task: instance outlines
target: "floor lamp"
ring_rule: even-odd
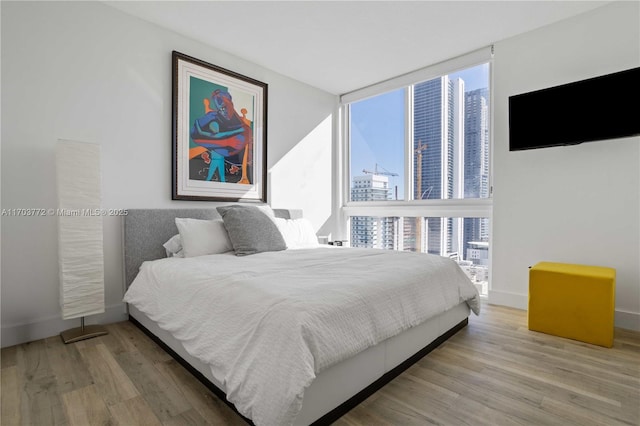
[[[102,227],[101,196],[100,145],[59,139],[56,148],[56,163],[58,206],[58,238],[60,297],[61,310],[63,319],[81,318],[81,326],[64,331],[60,335],[65,344],[107,334],[106,329],[100,325],[84,325],[84,316],[105,312],[104,289],[103,233]]]

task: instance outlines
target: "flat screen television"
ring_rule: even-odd
[[[547,147],[579,144],[583,142],[611,139],[640,135],[640,67],[627,70],[509,97],[509,150],[514,151]]]

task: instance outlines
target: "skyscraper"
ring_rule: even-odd
[[[464,124],[463,120],[464,102],[464,82],[460,79],[450,80],[447,75],[414,85],[414,180],[414,196],[415,200],[432,199],[463,198],[462,182],[463,170],[463,140]],[[426,247],[422,247],[421,251],[442,255],[459,249],[461,231],[451,218],[430,218],[426,220],[417,217],[415,225],[415,233],[427,233]]]
[[[464,148],[464,198],[487,198],[489,194],[489,137],[488,114],[488,88],[481,88],[465,93]],[[489,242],[488,218],[464,218],[462,246],[465,251],[476,250],[478,245],[470,243]]]
[[[489,194],[489,145],[488,140],[489,136],[488,121],[488,88],[481,88],[465,93],[464,146],[464,198],[486,198]]]

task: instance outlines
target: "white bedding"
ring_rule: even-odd
[[[292,423],[301,406],[304,390],[322,370],[465,301],[477,315],[480,305],[478,292],[456,263],[444,257],[412,253],[369,249],[317,248],[263,253],[244,257],[224,254],[187,258],[168,258],[143,263],[140,272],[125,294],[125,302],[132,304],[181,342],[189,353],[210,366],[213,375],[223,386],[228,398],[240,412],[258,425],[286,425]]]

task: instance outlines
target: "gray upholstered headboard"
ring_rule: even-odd
[[[129,209],[123,221],[123,231],[125,286],[129,286],[137,274],[140,266],[144,261],[157,259],[165,257],[166,253],[163,244],[170,238],[178,232],[175,222],[176,217],[203,219],[215,219],[221,217],[214,207],[206,209]],[[302,210],[296,209],[274,209],[276,217],[293,219],[302,217]]]

